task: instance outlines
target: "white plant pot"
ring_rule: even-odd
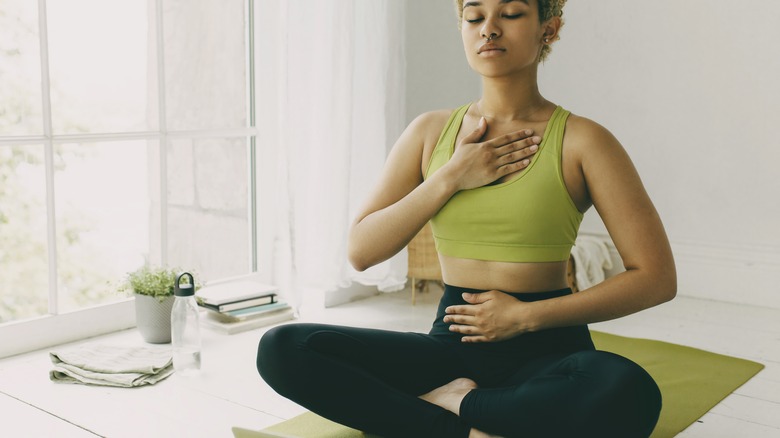
[[[135,306],[137,327],[143,338],[146,342],[154,344],[163,344],[171,342],[171,313],[174,297],[170,296],[161,302],[157,298],[145,295],[135,293]]]

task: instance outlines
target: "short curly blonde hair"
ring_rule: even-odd
[[[561,17],[561,28],[563,24],[562,16],[563,12],[563,8],[567,0],[537,0],[539,12],[539,17],[540,23],[544,23],[554,17]],[[464,0],[455,0],[456,11],[458,18],[458,26],[460,29],[463,19],[463,8]],[[542,48],[539,61],[544,61],[551,51],[551,44],[545,44]]]

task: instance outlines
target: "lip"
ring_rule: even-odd
[[[486,43],[479,48],[477,54],[480,54],[486,52],[491,52],[498,51],[503,52],[506,50],[505,49],[494,44],[490,43]]]

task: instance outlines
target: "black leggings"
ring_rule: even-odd
[[[430,334],[408,333],[318,324],[293,324],[275,327],[261,338],[256,365],[262,377],[275,391],[318,414],[342,424],[385,437],[466,438],[471,428],[505,437],[613,437],[628,438],[649,436],[657,421],[661,406],[661,395],[655,382],[640,366],[622,356],[595,350],[587,326],[566,327],[521,335],[506,341],[490,343],[461,343],[459,334],[451,332],[442,320],[446,306],[465,303],[461,296],[463,292],[479,293],[483,291],[447,286]],[[461,377],[471,378],[479,385],[462,400],[459,416],[417,397]],[[541,300],[572,293],[566,289],[560,291],[510,295],[522,301]]]

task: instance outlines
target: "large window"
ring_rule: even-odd
[[[64,321],[79,321],[82,337],[96,306],[129,308],[126,297],[116,293],[116,285],[128,272],[147,262],[185,268],[208,280],[246,274],[256,269],[253,167],[254,144],[251,114],[251,0],[140,0],[3,0],[0,4],[0,240],[0,335],[12,325],[14,333],[82,310],[84,318],[60,318]],[[0,356],[20,352],[20,348],[0,346]],[[28,346],[43,345],[47,342],[25,339]],[[67,340],[70,323],[64,324],[62,338]],[[114,329],[128,323],[119,320]]]

